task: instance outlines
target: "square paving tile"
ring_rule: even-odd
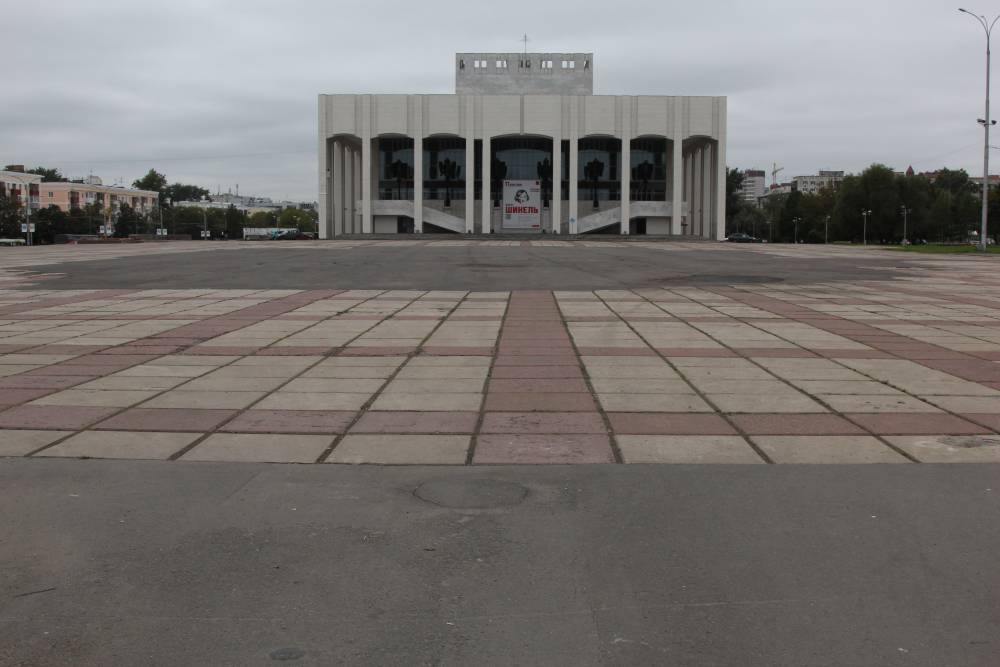
[[[832,395],[818,396],[818,398],[826,403],[836,411],[840,412],[873,413],[941,413],[939,409],[920,400],[904,394],[898,395]]]
[[[103,390],[69,389],[42,397],[33,401],[30,405],[49,406],[80,406],[103,407],[129,407],[157,395],[159,391],[121,390]]]
[[[21,404],[38,399],[52,393],[52,389],[20,389],[4,388],[0,390],[0,408],[12,406]]]
[[[79,430],[117,412],[120,408],[105,407],[57,406],[22,405],[0,412],[0,429],[12,428],[17,429],[40,429]]]
[[[371,398],[371,393],[312,393],[280,391],[270,394],[254,405],[254,409],[267,410],[305,410],[328,411],[359,411]]]
[[[463,435],[346,435],[327,459],[326,463],[403,465],[410,464],[437,465],[463,465],[466,460],[471,437]]]
[[[828,413],[824,414],[754,414],[732,415],[731,419],[743,432],[753,435],[845,435],[864,434],[863,429],[840,416]]]
[[[638,435],[735,435],[736,431],[721,416],[714,414],[699,414],[607,413],[614,433]]]
[[[826,411],[824,407],[804,394],[713,394],[707,395],[708,400],[716,405],[721,412],[730,413],[814,413]]]
[[[589,393],[494,393],[490,392],[486,397],[484,410],[493,412],[504,411],[520,412],[533,411],[562,412],[576,411],[583,412],[591,412],[596,410],[594,399]]]
[[[646,412],[685,413],[709,413],[715,410],[695,394],[628,394],[617,393],[613,394],[598,394],[599,400],[606,412],[629,412],[633,413]]]
[[[262,462],[289,463],[313,463],[333,441],[333,435],[292,435],[215,433],[182,456],[181,460],[206,461]]]
[[[445,412],[466,411],[478,411],[483,397],[477,393],[439,393],[435,394],[421,393],[383,393],[376,399],[371,408],[374,411],[437,411]]]
[[[480,433],[514,434],[525,433],[548,434],[552,433],[569,434],[603,434],[608,431],[599,413],[574,413],[570,412],[552,413],[541,412],[537,413],[523,412],[519,413],[485,413]]]
[[[0,430],[0,456],[22,456],[47,445],[73,433],[73,431],[23,430]]]
[[[851,464],[906,463],[910,461],[872,436],[752,436],[752,441],[776,463],[801,464]]]
[[[614,463],[614,457],[608,436],[604,435],[524,434],[487,435],[478,436],[473,462],[477,464],[605,464]]]
[[[989,434],[989,429],[948,414],[922,414],[918,413],[900,414],[855,414],[844,415],[849,419],[869,430],[873,433],[883,435],[924,435],[945,434],[952,435]]]
[[[890,436],[885,439],[905,451],[919,461],[927,463],[1000,463],[1000,435],[925,435],[921,436]]]
[[[226,432],[271,433],[339,434],[344,432],[356,415],[354,411],[285,410],[284,410],[253,409],[242,413],[224,426],[221,430]]]
[[[149,408],[177,408],[200,409],[242,409],[248,407],[266,394],[258,391],[245,392],[225,391],[194,391],[172,390],[145,403],[142,407]]]
[[[478,412],[460,412],[370,411],[365,413],[351,429],[351,433],[387,434],[396,433],[450,434],[473,434],[479,416]]]
[[[35,456],[50,457],[73,457],[125,459],[167,459],[203,435],[199,433],[161,432],[88,431],[75,435],[59,444],[44,450]]]
[[[617,442],[625,463],[668,464],[761,464],[765,463],[745,440],[738,436],[708,436],[702,435],[664,436],[622,435],[617,437]]]
[[[236,410],[202,409],[131,408],[94,426],[95,429],[110,430],[179,432],[204,432],[211,431],[237,413]]]

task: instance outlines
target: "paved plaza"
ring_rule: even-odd
[[[995,665],[1000,634],[998,552],[1000,430],[1000,258],[922,256],[869,248],[620,241],[425,239],[391,241],[168,243],[7,249],[0,258],[0,665],[233,664],[804,665]]]
[[[873,464],[1000,462],[1000,274],[994,259],[973,257],[927,258],[874,249],[600,241],[365,241],[313,243],[182,243],[11,249],[0,256],[0,456],[395,465],[600,464]],[[570,275],[617,262],[641,284],[599,289],[551,289],[527,262]],[[433,273],[436,285],[450,279],[452,289],[380,286],[376,269],[394,283]],[[150,289],[144,264],[165,265],[179,278]],[[355,276],[322,273],[353,262],[369,265],[365,284]],[[270,288],[276,264],[299,288]],[[534,270],[535,289],[508,289]],[[447,257],[469,269],[467,277],[451,275]],[[183,287],[189,275],[202,276],[202,288]],[[671,277],[659,285],[646,284],[653,273]],[[94,285],[114,275],[115,288]]]

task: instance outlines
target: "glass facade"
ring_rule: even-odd
[[[412,138],[400,137],[380,138],[378,142],[378,198],[384,200],[413,200],[413,187],[414,143]]]
[[[666,195],[667,170],[666,166],[667,154],[667,140],[660,138],[643,138],[631,140],[631,200],[636,201],[665,201]]]
[[[498,203],[502,195],[503,180],[543,180],[543,199],[547,202],[551,194],[552,154],[552,139],[525,137],[515,138],[496,138],[491,141],[492,156],[491,173],[492,184],[491,189],[494,202]]]
[[[579,141],[578,158],[578,193],[581,200],[591,199],[595,202],[620,200],[620,162],[621,140],[614,138],[584,138]]]
[[[466,163],[465,140],[457,137],[436,137],[423,140],[423,182],[425,200],[442,200],[448,204],[451,199],[465,200]]]

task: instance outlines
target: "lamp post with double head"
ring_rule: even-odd
[[[990,85],[991,63],[991,35],[994,27],[1000,19],[999,15],[991,21],[984,16],[975,14],[963,8],[959,8],[960,12],[971,16],[977,20],[983,28],[986,36],[986,82],[985,115],[983,119],[978,119],[979,124],[983,125],[985,137],[984,144],[984,168],[982,188],[982,216],[979,243],[981,251],[987,251],[988,235],[988,208],[990,129],[997,122],[990,119]]]
[[[798,225],[801,221],[801,218],[795,217],[793,220],[793,241],[796,245],[798,243],[798,239],[797,232]]]
[[[871,209],[866,209],[861,212],[863,219],[863,245],[867,246],[867,228],[868,220],[872,213]]]

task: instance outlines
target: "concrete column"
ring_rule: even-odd
[[[726,208],[726,153],[727,131],[726,121],[727,117],[727,100],[723,98],[717,101],[719,105],[720,123],[715,154],[715,171],[716,177],[715,202],[715,216],[716,222],[714,238],[720,241],[726,238],[725,222],[727,213]]]
[[[373,169],[375,161],[373,157],[373,141],[369,136],[362,138],[362,167],[361,171],[362,189],[362,233],[370,235],[373,231]]]
[[[550,202],[550,210],[552,221],[552,230],[555,235],[561,233],[561,182],[562,178],[561,151],[561,139],[557,135],[553,140],[552,165],[552,190]]]
[[[710,144],[705,146],[702,152],[702,157],[703,167],[702,172],[703,194],[702,199],[703,219],[702,223],[701,236],[709,239],[712,235],[712,228],[713,218],[712,214],[714,189],[713,188],[713,146]]]
[[[362,227],[361,220],[361,216],[363,196],[362,186],[363,178],[362,154],[360,150],[353,150],[352,186],[354,194],[353,198],[352,219],[352,233],[356,234],[361,232]]]
[[[575,132],[571,132],[569,147],[569,210],[570,226],[569,233],[574,235],[579,233],[578,187],[578,172],[579,168],[578,161],[578,139]]]
[[[414,205],[413,215],[414,217],[414,233],[422,233],[423,229],[423,143],[421,133],[418,133],[414,138],[414,162],[413,171],[414,197],[413,201]]]
[[[344,227],[343,223],[344,197],[343,179],[345,174],[344,165],[344,147],[341,141],[335,140],[332,146],[332,171],[330,181],[332,205],[332,225],[334,237],[342,235]]]
[[[350,145],[345,143],[343,146],[343,154],[342,158],[343,168],[342,177],[338,179],[342,193],[342,199],[343,203],[341,207],[342,212],[341,231],[342,234],[351,234],[354,214],[354,190],[353,186],[354,168],[354,159],[353,150]]]
[[[671,153],[671,181],[672,185],[671,196],[673,215],[671,222],[671,233],[674,235],[680,235],[682,230],[681,225],[683,206],[683,165],[682,142],[679,135],[675,135]]]
[[[491,137],[485,133],[482,142],[482,187],[483,191],[482,200],[482,223],[481,227],[483,235],[491,233],[492,202],[491,185]]]
[[[620,231],[621,235],[629,235],[630,231],[630,208],[631,186],[631,170],[630,131],[623,132],[621,145],[620,160],[620,182],[621,192],[620,196],[621,204],[621,224]]]
[[[329,217],[331,205],[329,194],[330,180],[330,150],[328,142],[321,131],[319,140],[318,189],[318,238],[323,239],[330,238],[331,234]],[[321,105],[320,122],[322,127],[322,107]]]
[[[696,236],[701,236],[704,222],[704,210],[703,206],[704,198],[704,181],[703,177],[704,171],[703,165],[704,157],[704,152],[703,148],[698,148],[695,154],[694,166],[695,200],[697,207],[697,213],[695,221],[695,229],[692,230],[692,234]]]
[[[465,231],[468,235],[474,232],[475,196],[474,186],[476,169],[475,162],[475,153],[474,149],[475,143],[474,133],[470,131],[466,137],[465,158]]]

